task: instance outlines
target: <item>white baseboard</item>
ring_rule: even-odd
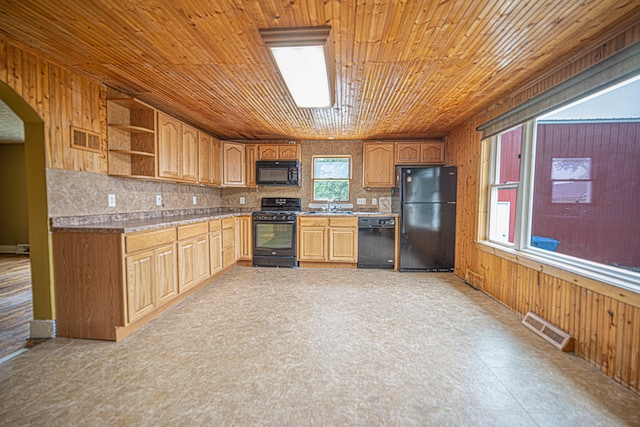
[[[55,320],[34,320],[30,322],[30,338],[36,339],[39,338],[55,338],[56,334],[56,327]]]
[[[15,254],[17,249],[17,245],[0,245],[0,253],[6,253]]]

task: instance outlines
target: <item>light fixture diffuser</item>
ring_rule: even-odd
[[[266,45],[269,49],[289,91],[298,107],[303,108],[330,108],[333,103],[333,76],[327,42],[331,27],[311,27],[309,28],[279,29],[260,30],[260,33]]]

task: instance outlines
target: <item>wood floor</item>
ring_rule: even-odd
[[[30,268],[30,260],[28,255],[22,255],[0,254],[0,359],[26,347],[30,347],[33,343],[29,338],[29,322],[33,319],[31,277]]]

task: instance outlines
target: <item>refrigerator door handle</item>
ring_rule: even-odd
[[[456,204],[456,202],[454,201],[450,201],[446,202],[446,204]]]

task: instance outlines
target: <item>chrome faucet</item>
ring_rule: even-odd
[[[339,200],[340,199],[336,198],[332,200],[328,200],[327,207],[328,211],[332,212],[336,212],[337,210],[337,206],[335,203],[335,202],[339,202]],[[333,207],[332,205],[333,203]]]

